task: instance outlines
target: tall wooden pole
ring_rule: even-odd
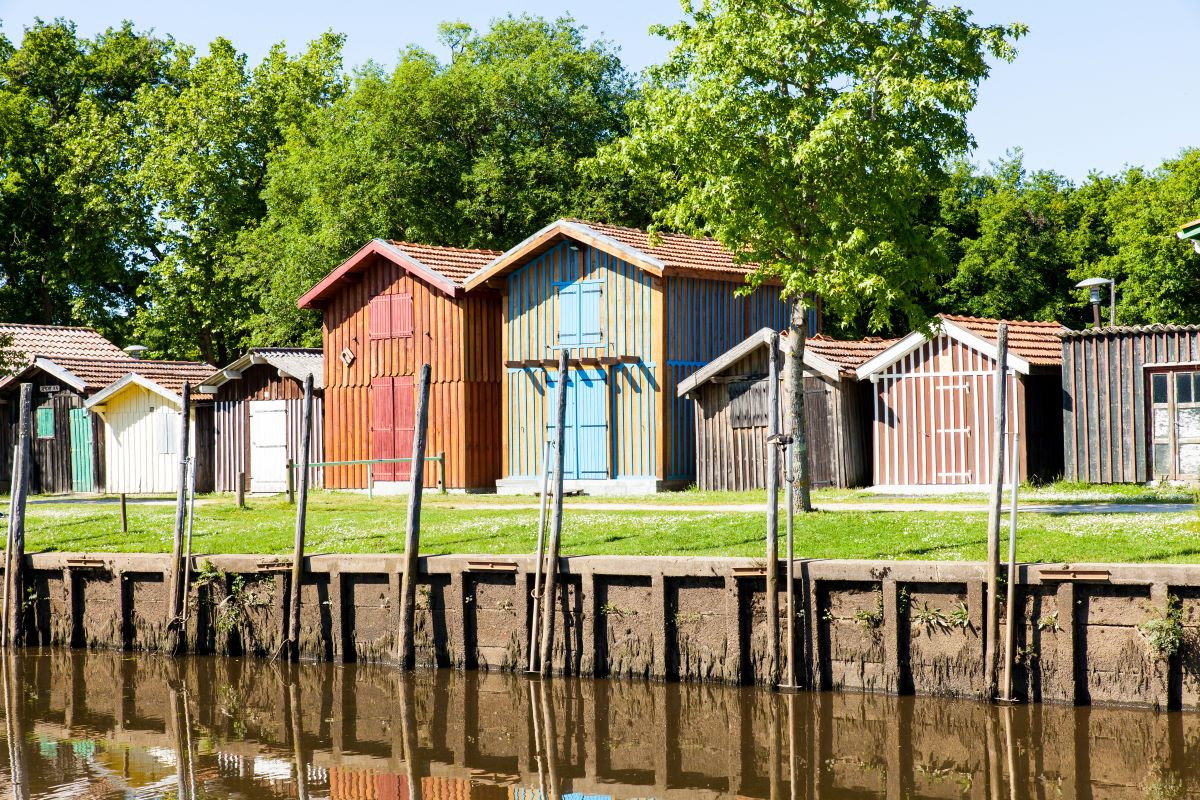
[[[421,364],[418,381],[411,467],[411,486],[409,497],[404,556],[404,570],[402,578],[398,651],[398,659],[401,669],[411,669],[415,662],[414,625],[416,590],[420,543],[420,527],[428,421],[428,406],[431,370],[429,363]]]
[[[987,699],[995,699],[997,695],[997,666],[999,643],[999,576],[1001,563],[1000,532],[1003,485],[1005,477],[1005,456],[1007,409],[1007,377],[1008,331],[1007,324],[1001,321],[997,330],[997,340],[995,388],[995,428],[993,441],[992,492],[989,513],[987,544],[988,548],[986,617],[985,622],[986,637],[985,656],[985,691]]]
[[[23,580],[25,540],[25,517],[30,475],[30,448],[33,384],[23,383],[20,388],[18,455],[19,465],[15,473],[17,482],[13,489],[12,505],[10,554],[6,554],[9,570],[5,576],[6,585],[7,643],[13,647],[22,643],[22,617],[21,610],[24,585]]]
[[[1006,700],[1013,700],[1012,670],[1015,658],[1016,610],[1016,585],[1017,581],[1016,548],[1018,493],[1020,478],[1020,433],[1014,430],[1010,472],[1011,476],[1011,494],[1009,520],[1008,560],[1007,567],[1006,627],[1002,698]]]
[[[795,623],[797,616],[794,581],[795,550],[794,543],[794,486],[789,473],[787,483],[785,504],[786,524],[786,597],[787,618],[786,629],[787,670],[785,685],[793,689],[797,687],[796,648],[796,638]],[[790,462],[791,454],[791,445],[787,445],[785,462]]]
[[[6,539],[4,557],[4,571],[3,604],[0,608],[0,647],[4,647],[8,644],[10,584],[9,577],[12,571],[12,557],[14,534],[15,510],[19,476],[21,465],[19,444],[14,444],[12,454],[12,470],[10,486],[10,505],[8,521],[6,528]]]
[[[170,596],[168,607],[170,633],[168,650],[172,653],[177,652],[179,641],[178,629],[182,614],[182,598],[185,592],[182,586],[181,566],[184,542],[187,499],[188,473],[189,467],[188,461],[190,438],[190,383],[186,381],[182,385],[181,397],[178,453],[179,467],[175,522],[169,580]]]
[[[539,611],[541,599],[544,554],[545,524],[547,513],[550,467],[550,444],[547,440],[543,448],[541,494],[539,500],[539,513],[534,584],[532,592],[532,616],[528,644],[528,672],[535,672],[537,668],[539,621]]]
[[[767,472],[766,588],[766,602],[768,657],[768,683],[773,686],[778,682],[779,664],[778,544],[778,518],[780,451],[777,441],[780,432],[778,354],[778,334],[772,332],[768,338],[768,436],[771,440],[767,446],[768,465]]]
[[[554,481],[553,512],[545,575],[545,585],[542,591],[542,632],[540,644],[540,669],[543,676],[551,673],[554,635],[554,614],[563,512],[563,491],[566,437],[565,433],[567,400],[569,356],[567,349],[562,348],[559,357],[554,457]]]
[[[304,381],[303,414],[300,447],[299,480],[292,564],[291,569],[288,640],[290,657],[296,661],[300,654],[300,615],[307,504],[309,481],[309,467],[311,447],[313,400],[313,378],[310,373]]]

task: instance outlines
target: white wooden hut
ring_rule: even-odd
[[[144,361],[137,364],[137,371],[128,373],[88,399],[84,406],[104,420],[106,488],[109,493],[148,494],[172,493],[177,490],[180,469],[179,432],[182,384],[187,380],[195,386],[215,370],[211,365],[193,362]],[[192,404],[189,451],[196,459],[197,492],[210,492],[213,488],[214,427],[212,404],[203,400],[204,395],[192,394],[197,401]]]

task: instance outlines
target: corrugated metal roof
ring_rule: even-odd
[[[315,348],[252,348],[240,358],[221,369],[215,370],[205,378],[201,385],[214,386],[221,386],[230,379],[224,377],[225,370],[241,371],[248,368],[258,361],[264,362],[290,377],[302,382],[307,375],[312,374],[314,389],[324,389],[323,350]]]
[[[1008,324],[1008,344],[1010,351],[1023,358],[1033,365],[1044,366],[1062,366],[1061,336],[1067,329],[1058,322],[1046,322],[992,319],[945,314],[938,314],[939,318],[952,322],[986,340],[992,344],[996,343],[998,326],[1002,321]]]
[[[1076,330],[1064,329],[1059,335],[1062,339],[1081,338],[1099,338],[1126,335],[1134,335],[1164,333],[1192,333],[1200,331],[1200,325],[1190,324],[1186,325],[1166,324],[1150,324],[1137,326],[1109,326]]]

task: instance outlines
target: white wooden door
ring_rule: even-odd
[[[286,410],[286,401],[282,400],[249,401],[250,431],[250,491],[257,493],[278,493],[286,490],[287,439]]]

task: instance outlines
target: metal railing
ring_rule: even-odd
[[[395,464],[410,463],[415,459],[409,458],[395,458],[391,459],[374,459],[335,461],[309,462],[309,468],[352,466],[366,465],[368,498],[373,500],[374,477],[373,466],[380,464]],[[439,492],[443,494],[447,493],[446,482],[446,455],[444,451],[435,456],[428,456],[424,457],[424,462],[435,462],[437,466],[437,481],[436,485]],[[288,481],[289,490],[288,495],[292,496],[291,488],[294,484],[293,475],[298,466],[293,463],[289,462]]]

